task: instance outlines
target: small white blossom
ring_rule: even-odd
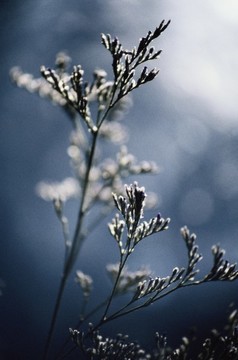
[[[51,182],[53,183],[41,182],[37,184],[36,190],[37,194],[43,199],[47,201],[52,201],[59,200],[63,202],[67,201],[68,199],[78,197],[79,195],[79,185],[76,179],[69,177],[67,178],[61,182]]]
[[[90,294],[92,290],[92,287],[93,281],[91,277],[91,276],[84,274],[82,271],[78,270],[76,272],[76,276],[75,280],[80,286],[82,290],[85,297],[88,297]]]

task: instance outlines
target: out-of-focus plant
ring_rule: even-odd
[[[210,271],[204,277],[198,277],[198,264],[202,258],[196,243],[196,236],[185,226],[180,230],[187,249],[188,260],[184,267],[174,267],[167,277],[151,277],[149,269],[143,267],[133,272],[129,271],[127,265],[130,257],[139,243],[149,236],[167,230],[171,219],[162,217],[160,213],[148,220],[144,220],[145,206],[152,207],[156,205],[156,194],[147,197],[145,188],[138,185],[136,181],[130,185],[125,185],[123,194],[123,184],[128,176],[157,173],[157,166],[153,162],[147,161],[138,162],[134,156],[129,153],[125,145],[128,132],[118,119],[131,103],[130,95],[132,91],[155,79],[159,72],[156,68],[148,69],[147,64],[159,58],[162,50],[156,50],[152,44],[168,28],[169,22],[162,21],[156,29],[140,39],[138,46],[129,51],[124,48],[117,38],[102,34],[102,43],[112,56],[113,79],[108,81],[106,71],[99,69],[95,70],[91,84],[84,81],[84,72],[80,65],[74,66],[72,73],[68,72],[70,58],[62,52],[57,55],[55,70],[42,66],[41,70],[42,78],[37,79],[15,67],[11,71],[11,78],[17,85],[48,99],[65,110],[73,125],[68,152],[75,176],[66,179],[60,183],[38,183],[37,192],[43,199],[51,201],[61,225],[65,244],[65,257],[62,275],[45,348],[44,359],[48,357],[62,298],[66,284],[79,256],[82,245],[87,239],[90,230],[100,223],[100,219],[116,207],[117,212],[108,226],[110,235],[115,240],[118,256],[118,264],[108,264],[106,268],[112,282],[112,289],[107,298],[93,310],[87,311],[87,303],[93,292],[93,282],[98,281],[80,270],[76,271],[76,281],[82,289],[82,309],[77,326],[70,330],[71,337],[83,356],[89,359],[145,359],[149,358],[164,359],[187,359],[188,340],[184,338],[181,347],[172,351],[168,349],[165,337],[157,334],[157,350],[147,355],[140,346],[127,341],[127,337],[120,335],[116,339],[104,338],[99,334],[99,330],[104,324],[150,305],[178,289],[213,281],[232,281],[238,278],[237,266],[223,259],[224,251],[218,245],[212,246],[213,264]],[[77,220],[73,237],[69,232],[68,220],[64,212],[64,204],[71,197],[79,198],[80,202]],[[96,149],[104,140],[121,146],[115,159],[100,159]],[[232,333],[223,341],[223,345],[229,343],[225,350],[226,357],[231,353],[237,354],[237,331],[234,324],[238,314],[233,312]],[[199,359],[210,359],[207,354],[211,353],[213,340],[208,338],[205,342]],[[117,309],[113,305],[118,295],[131,293],[130,299]],[[101,205],[99,217],[93,218],[87,214],[96,205]],[[96,311],[100,314],[97,324],[89,324],[89,319]],[[67,356],[64,345],[57,358]],[[88,329],[82,332],[84,323],[88,321]]]

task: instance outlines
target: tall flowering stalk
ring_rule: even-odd
[[[147,195],[144,187],[139,186],[137,182],[125,186],[124,194],[122,190],[124,181],[129,175],[152,174],[157,172],[157,165],[148,161],[138,162],[134,156],[128,152],[124,144],[128,132],[117,119],[117,115],[130,105],[130,93],[141,86],[155,79],[159,72],[156,68],[148,69],[147,65],[150,61],[159,59],[162,50],[155,50],[152,44],[166,29],[170,22],[163,21],[156,29],[140,39],[138,46],[130,50],[124,49],[118,39],[102,34],[101,39],[102,43],[112,56],[113,80],[108,80],[105,70],[95,70],[91,84],[84,81],[84,71],[80,65],[74,66],[72,72],[68,74],[69,57],[62,53],[57,56],[55,70],[41,66],[42,78],[36,79],[14,67],[11,72],[12,79],[17,85],[48,99],[62,108],[70,118],[73,128],[68,153],[76,177],[66,179],[61,183],[38,183],[37,190],[40,196],[46,200],[52,200],[57,217],[61,223],[65,246],[65,254],[62,274],[45,347],[44,356],[45,360],[49,357],[51,344],[66,283],[74,268],[82,246],[90,231],[101,220],[88,218],[90,224],[86,227],[85,220],[89,211],[96,203],[101,205],[102,214],[107,214],[115,207],[117,212],[108,226],[110,235],[115,241],[118,251],[118,263],[107,265],[107,271],[112,281],[112,288],[106,299],[92,310],[87,313],[87,304],[92,292],[93,278],[77,269],[76,280],[82,290],[83,303],[80,318],[74,329],[70,329],[70,335],[76,346],[86,358],[110,359],[117,353],[117,359],[142,359],[143,350],[135,344],[128,344],[121,335],[116,339],[103,339],[98,330],[105,324],[150,305],[180,288],[212,281],[232,281],[238,278],[237,266],[223,259],[224,251],[218,246],[212,246],[213,266],[206,276],[199,278],[197,265],[202,259],[196,243],[196,235],[190,232],[186,226],[180,230],[187,250],[188,260],[184,267],[174,267],[167,277],[151,277],[149,268],[142,268],[133,272],[129,271],[127,265],[129,258],[141,241],[148,237],[168,229],[170,219],[162,217],[160,213],[145,221],[145,205],[155,205]],[[79,197],[80,202],[75,230],[71,238],[69,231],[68,220],[64,213],[64,203],[71,197]],[[109,140],[115,144],[122,144],[116,159],[99,159],[95,156],[99,142]],[[172,358],[168,357],[165,337],[157,334],[158,349],[156,359],[181,359],[176,355],[183,354],[176,349]],[[130,298],[119,309],[111,308],[117,296],[130,293]],[[86,332],[81,331],[82,325],[97,312],[101,312],[97,324],[89,324]],[[67,341],[61,350],[58,359],[65,356]],[[96,116],[92,108],[96,106]],[[187,343],[184,339],[183,350]]]
[[[123,178],[123,168],[119,168],[115,174],[109,172],[106,178],[93,179],[94,160],[97,143],[102,131],[102,135],[110,136],[110,121],[116,108],[124,105],[125,99],[131,91],[152,80],[157,76],[158,72],[155,68],[148,70],[146,66],[139,72],[138,78],[134,77],[136,71],[141,65],[159,58],[161,50],[157,51],[149,45],[162,34],[169,24],[163,21],[154,32],[150,32],[139,41],[138,47],[131,50],[125,50],[117,38],[112,39],[110,35],[101,34],[102,43],[111,54],[113,61],[112,63],[114,78],[111,82],[106,79],[107,73],[102,70],[95,70],[92,84],[84,82],[84,72],[80,65],[74,67],[72,73],[68,75],[67,68],[69,58],[60,53],[57,58],[55,70],[42,66],[41,71],[44,80],[40,79],[34,79],[30,74],[25,74],[18,68],[12,69],[11,74],[13,80],[20,86],[48,98],[62,107],[70,115],[75,131],[79,138],[79,142],[71,153],[73,163],[79,183],[80,193],[80,204],[77,222],[72,240],[68,239],[65,223],[67,222],[62,213],[63,202],[61,196],[52,198],[56,212],[62,224],[66,238],[65,245],[65,259],[61,281],[53,314],[45,350],[45,359],[47,357],[57,318],[62,297],[67,280],[72,271],[85,238],[82,230],[87,212],[96,201],[103,201],[97,194],[104,191],[109,186],[112,191],[116,184],[117,180]],[[93,119],[90,106],[94,100],[97,104],[97,117]],[[82,153],[84,166],[78,167],[77,160],[78,153]],[[153,167],[148,164],[146,172],[153,172]],[[103,130],[104,123],[108,126],[108,131]],[[125,167],[130,174],[130,165]],[[142,172],[143,168],[139,166],[138,172]],[[95,188],[100,191],[94,192]]]

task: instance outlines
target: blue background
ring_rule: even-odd
[[[221,1],[160,1],[91,1],[62,0],[8,1],[1,0],[0,5],[1,81],[0,94],[1,116],[0,124],[1,204],[0,211],[1,247],[0,276],[5,284],[0,302],[0,359],[40,359],[58,286],[64,256],[62,235],[51,205],[38,198],[35,192],[35,185],[43,179],[60,181],[72,174],[66,152],[71,126],[65,114],[45,100],[14,87],[9,81],[9,69],[16,65],[38,77],[40,65],[53,66],[56,53],[65,49],[72,58],[72,64],[82,64],[88,81],[95,67],[110,69],[111,58],[100,43],[100,32],[116,34],[125,46],[131,48],[149,29],[153,30],[163,18],[172,20],[171,25],[158,43],[158,47],[164,50],[159,63],[161,72],[157,80],[134,93],[133,98],[134,105],[124,120],[130,131],[129,150],[140,160],[155,160],[162,170],[159,175],[138,180],[149,190],[159,195],[159,211],[172,219],[170,230],[141,244],[136,255],[131,259],[130,270],[149,264],[155,276],[166,276],[175,265],[183,266],[186,260],[184,245],[179,233],[180,227],[186,224],[197,234],[206,270],[211,262],[210,247],[217,242],[227,250],[226,256],[230,262],[237,261],[238,252],[237,235],[238,162],[237,155],[238,134],[237,113],[237,67],[238,53],[236,45],[237,23],[237,5],[234,0],[228,7]],[[199,336],[206,336],[209,329],[224,323],[230,302],[238,300],[237,283],[211,284],[179,291],[146,310],[117,321],[105,329],[105,334],[128,333],[132,340],[139,339],[145,347],[153,342],[153,334],[157,331],[167,333],[171,345],[176,346],[191,326],[197,325]],[[109,291],[111,285],[105,275],[105,263],[117,262],[114,243],[105,227],[110,217],[92,235],[82,250],[79,268],[92,276],[102,274],[95,286],[95,302]],[[80,308],[80,291],[71,279],[65,297],[55,339],[56,344],[75,322],[75,309]],[[75,223],[78,203],[71,201],[67,209],[72,230]],[[148,212],[147,218],[153,216],[154,212]]]

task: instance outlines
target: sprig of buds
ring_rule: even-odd
[[[118,213],[109,224],[109,230],[111,234],[116,240],[120,250],[121,255],[125,254],[129,254],[134,251],[135,246],[143,239],[151,235],[168,229],[168,225],[170,221],[170,218],[165,219],[159,214],[155,217],[149,220],[149,222],[146,221],[140,222],[144,215],[144,209],[146,202],[146,195],[144,187],[139,187],[137,181],[133,184],[125,186],[126,197],[122,195],[113,194],[114,203],[123,218],[121,221]],[[126,239],[123,245],[123,236],[126,227]]]
[[[162,21],[158,28],[156,28],[154,32],[148,32],[147,36],[140,39],[138,47],[134,47],[131,51],[125,50],[117,37],[116,36],[113,40],[110,35],[102,34],[102,43],[105,47],[112,55],[113,59],[112,68],[113,66],[114,80],[115,84],[119,87],[117,100],[126,95],[133,90],[146,83],[153,80],[158,75],[159,71],[154,68],[149,71],[145,65],[137,80],[135,80],[135,69],[143,63],[148,61],[158,59],[161,53],[161,50],[155,51],[154,47],[149,47],[152,41],[159,37],[168,26],[170,22]]]

